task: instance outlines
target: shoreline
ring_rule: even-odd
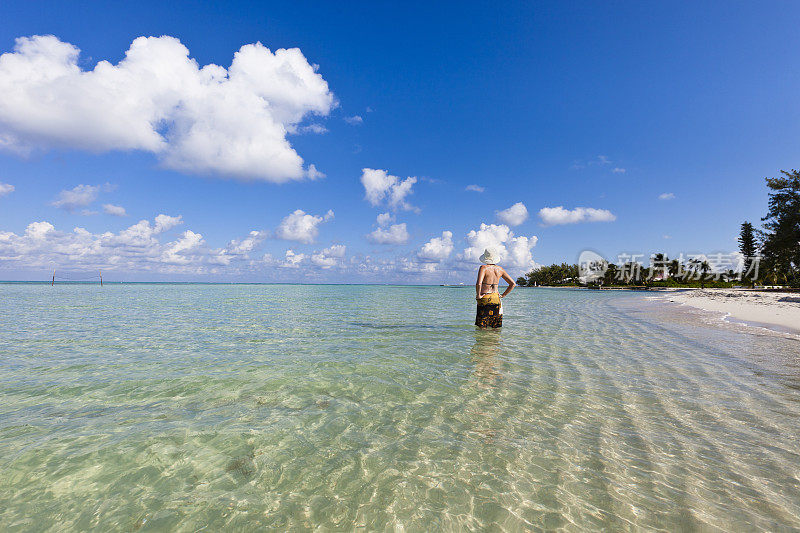
[[[723,321],[753,327],[764,328],[783,333],[800,334],[800,295],[785,292],[761,291],[749,289],[710,289],[682,289],[664,293],[651,299],[676,303],[711,312],[724,314]]]

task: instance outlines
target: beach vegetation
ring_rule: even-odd
[[[542,266],[517,279],[517,285],[528,286],[575,286],[580,285],[579,278],[580,274],[578,265],[574,264],[561,263],[548,266]]]
[[[581,277],[579,265],[563,263],[540,267],[517,279],[518,286],[586,286],[590,288],[613,288],[644,289],[670,287],[699,288],[713,287],[718,288],[727,288],[741,284],[740,273],[730,269],[724,272],[714,271],[707,260],[694,257],[684,261],[669,258],[665,253],[652,254],[648,267],[636,261],[627,261],[620,265],[609,263],[600,277],[588,282]]]
[[[738,240],[739,244],[739,250],[743,257],[743,261],[742,270],[748,273],[753,265],[753,259],[759,251],[755,231],[753,225],[748,221],[746,221],[741,224],[740,233]]]
[[[758,285],[800,287],[800,172],[794,170],[781,172],[780,178],[766,178],[769,197],[767,214],[762,218],[764,229],[758,230],[747,220],[740,225],[738,241],[741,262],[736,269],[726,268],[718,261],[712,262],[713,254],[707,257],[701,255],[671,259],[663,252],[653,253],[647,266],[637,261],[626,261],[618,264],[604,262],[605,269],[599,277],[582,278],[579,265],[564,263],[538,267],[517,279],[518,286],[589,286],[593,288],[604,288],[711,287],[726,288],[743,284]]]
[[[800,173],[794,169],[789,172],[781,170],[781,176],[774,178],[765,178],[769,191],[768,212],[762,219],[764,223],[761,233],[761,254],[763,258],[763,267],[764,279],[772,284],[800,285]]]

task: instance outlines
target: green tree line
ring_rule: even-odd
[[[559,265],[555,264],[541,267],[528,273],[526,276],[518,278],[517,284],[525,286],[546,285],[550,286],[567,285],[579,285],[579,265],[563,263]]]
[[[651,287],[666,286],[707,287],[705,286],[726,287],[736,284],[741,284],[739,273],[731,269],[721,272],[713,272],[709,262],[694,258],[686,260],[670,259],[664,252],[651,255],[650,266],[645,266],[637,262],[627,262],[621,265],[606,263],[602,275],[587,284],[594,286],[626,286]],[[563,263],[538,268],[517,279],[517,284],[521,286],[570,286],[587,285],[586,281],[580,278],[580,265]]]
[[[741,271],[712,269],[708,261],[698,258],[691,258],[687,260],[671,259],[661,252],[651,255],[649,267],[630,262],[621,265],[607,264],[604,273],[589,284],[601,286],[728,286],[736,284],[800,286],[800,172],[794,169],[790,172],[781,171],[781,177],[765,179],[769,194],[767,214],[760,220],[764,223],[759,231],[748,220],[741,224],[738,239],[740,253],[745,257]],[[581,285],[579,265],[562,263],[538,268],[517,279],[518,285],[527,286],[543,285],[550,286]]]
[[[768,212],[762,219],[763,229],[754,235],[751,242],[752,225],[748,222],[742,224],[739,242],[743,250],[746,245],[748,250],[753,246],[762,257],[759,272],[759,280],[765,283],[776,285],[800,286],[800,173],[794,169],[790,172],[782,171],[780,177],[766,179],[769,191]]]

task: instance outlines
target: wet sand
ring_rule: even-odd
[[[758,291],[743,289],[687,289],[667,292],[658,297],[672,302],[679,303],[708,311],[724,313],[727,319],[765,327],[770,327],[780,331],[786,331],[800,333],[800,293],[790,293]]]

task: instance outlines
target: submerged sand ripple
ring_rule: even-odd
[[[693,318],[643,304],[639,295],[582,291],[519,290],[507,302],[503,331],[476,331],[470,324],[473,304],[468,291],[434,288],[237,286],[164,286],[58,287],[1,285],[0,337],[0,526],[14,530],[168,530],[354,529],[456,530],[717,529],[728,530],[800,528],[800,401],[800,343],[779,337],[757,336],[711,327]]]

